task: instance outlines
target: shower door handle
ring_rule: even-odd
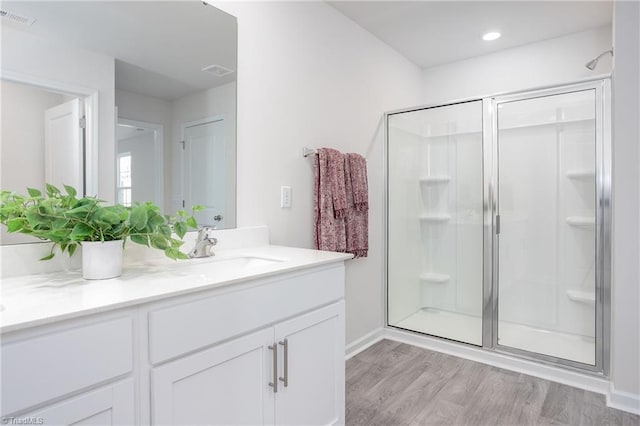
[[[499,235],[500,233],[500,215],[496,215],[496,220],[495,218],[496,226],[496,235]]]

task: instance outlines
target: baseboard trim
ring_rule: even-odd
[[[640,395],[617,390],[612,385],[607,396],[607,406],[624,411],[628,412],[633,414],[640,415]]]
[[[383,339],[384,329],[381,327],[357,339],[351,343],[346,346],[346,360],[347,360],[361,352],[376,343]]]

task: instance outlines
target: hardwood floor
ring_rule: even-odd
[[[640,426],[640,417],[624,412],[606,407],[604,396],[583,390],[428,350],[384,339],[347,361],[346,372],[346,422],[347,426],[364,425],[370,426],[423,425],[605,425]]]

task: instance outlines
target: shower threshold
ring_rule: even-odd
[[[530,326],[504,321],[499,321],[499,345],[557,357],[591,365],[595,365],[595,338],[556,331],[546,330]],[[401,321],[390,325],[401,328],[461,342],[482,346],[482,317],[431,308],[424,308],[415,312]]]

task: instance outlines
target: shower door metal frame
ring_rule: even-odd
[[[611,284],[611,86],[610,75],[599,75],[568,83],[490,95],[465,98],[451,101],[389,111],[384,114],[383,177],[384,181],[383,196],[385,208],[383,212],[383,250],[385,257],[383,264],[383,295],[385,328],[399,329],[420,335],[441,339],[465,346],[477,346],[415,331],[402,329],[389,324],[388,311],[389,281],[388,277],[389,171],[389,139],[388,120],[390,115],[474,101],[482,101],[483,138],[483,266],[482,349],[540,363],[564,368],[598,376],[609,376],[610,354],[610,306]],[[497,345],[498,309],[498,275],[497,237],[495,233],[495,223],[497,208],[497,135],[496,101],[524,99],[585,89],[596,90],[596,226],[596,263],[599,268],[596,274],[596,365],[592,366],[559,358]]]
[[[485,258],[483,328],[483,347],[502,353],[536,361],[607,376],[609,372],[610,324],[610,283],[611,199],[611,182],[610,79],[599,79],[594,81],[506,95],[483,98],[485,142],[484,163],[485,176],[485,223],[484,242]],[[499,307],[499,236],[496,229],[496,217],[499,212],[499,202],[498,121],[497,112],[500,104],[537,98],[571,93],[586,90],[595,90],[595,182],[596,186],[595,261],[595,365],[588,364],[502,345],[498,342]]]

